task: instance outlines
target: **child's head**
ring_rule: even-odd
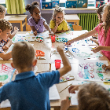
[[[60,24],[64,19],[64,10],[63,10],[58,6],[56,6],[54,11],[53,14],[52,18],[54,21],[58,21]]]
[[[12,51],[13,65],[12,66],[21,71],[25,70],[29,71],[28,70],[32,71],[32,66],[33,68],[36,64],[35,55],[35,51],[33,47],[30,43],[26,42],[18,42],[16,43],[15,43],[13,48]]]
[[[102,5],[97,9],[98,18],[101,24],[102,23],[103,23],[102,19],[102,15],[103,9],[105,5],[106,4]]]
[[[100,85],[96,83],[92,83],[88,84],[85,84],[82,86],[81,87],[79,90],[78,97],[78,104],[79,110],[110,110],[110,95],[108,91],[103,87]]]
[[[4,19],[6,11],[4,6],[2,5],[0,5],[0,19]]]
[[[37,2],[33,2],[30,6],[30,4],[27,5],[25,9],[30,12],[31,16],[36,20],[40,19],[41,15],[41,13],[39,7],[39,3]]]
[[[10,23],[4,19],[0,19],[0,39],[2,39],[6,41],[7,40],[9,36],[8,36],[10,33],[12,29],[13,28],[11,23]]]
[[[104,25],[105,27],[104,36],[106,41],[106,39],[107,33],[109,29],[110,25],[110,4],[106,4],[108,5],[105,5],[103,9],[102,20],[104,22],[102,26],[101,25],[100,30]]]

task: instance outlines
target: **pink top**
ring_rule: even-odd
[[[107,35],[105,42],[104,40],[104,36],[103,38],[104,32],[104,30],[102,26],[101,30],[100,32],[100,27],[102,23],[101,23],[96,27],[95,28],[95,29],[98,33],[98,40],[99,46],[110,46],[110,27],[108,32]],[[110,61],[110,52],[108,51],[101,50],[103,51],[101,51]]]

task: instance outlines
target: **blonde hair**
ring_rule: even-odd
[[[32,67],[32,63],[35,58],[35,51],[33,47],[30,43],[26,42],[17,42],[16,44],[15,42],[13,49],[12,50],[12,54],[13,62],[15,66],[15,68],[20,68],[22,71],[24,68],[28,68]]]
[[[96,83],[91,83],[89,84],[85,84],[82,86],[81,87],[79,90],[78,97],[78,110],[110,110],[110,94],[105,88],[100,85],[99,85]]]
[[[63,13],[63,16],[65,14],[64,10],[57,5],[55,8],[54,12],[53,10],[52,20],[56,21],[55,20],[56,16],[58,13]]]
[[[5,7],[2,5],[0,5],[0,13],[4,13],[5,11]]]
[[[2,31],[6,31],[4,30],[8,29],[12,30],[13,27],[11,23],[4,19],[0,19],[0,28]]]
[[[105,41],[106,39],[107,33],[109,29],[110,25],[110,4],[108,4],[103,7],[108,9],[108,13],[106,17],[105,24],[103,23],[100,28],[100,32],[101,30],[104,25],[105,26],[104,37]]]

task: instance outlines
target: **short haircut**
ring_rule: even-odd
[[[0,5],[0,13],[4,13],[5,11],[5,7],[2,5]]]
[[[0,28],[2,31],[6,31],[4,30],[8,29],[12,30],[13,27],[11,23],[4,19],[0,19]]]
[[[82,86],[81,87],[79,90],[78,97],[78,101],[79,109],[77,110],[110,110],[110,94],[105,88],[98,84],[94,82],[95,83],[85,84]]]
[[[26,42],[19,42],[15,43],[13,48],[12,51],[12,55],[13,61],[15,68],[18,68],[22,70],[25,68],[29,68],[32,67],[32,63],[35,58],[35,51],[33,47],[30,43]]]

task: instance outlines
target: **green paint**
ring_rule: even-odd
[[[99,73],[97,73],[99,77],[103,77],[103,74]]]
[[[8,75],[0,75],[0,81],[6,81],[4,80],[8,79]]]

